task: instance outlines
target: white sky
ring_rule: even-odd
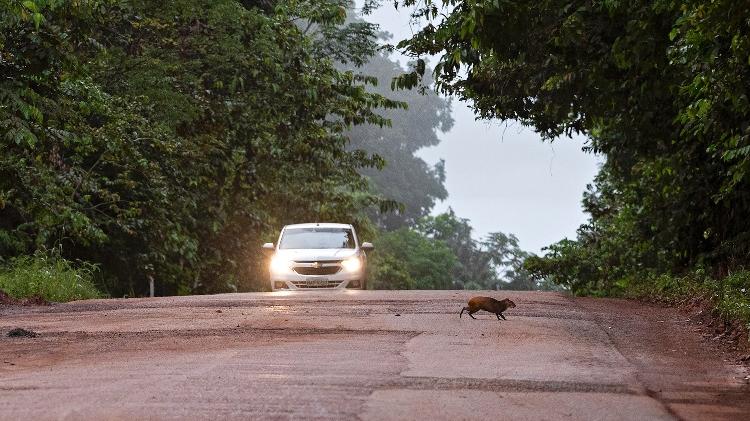
[[[450,197],[435,207],[434,213],[440,213],[451,207],[459,217],[470,219],[477,238],[489,232],[500,231],[517,235],[522,249],[539,254],[541,248],[565,237],[574,238],[576,230],[587,218],[581,207],[582,194],[587,183],[591,183],[597,171],[601,158],[580,151],[585,138],[559,139],[552,143],[544,143],[538,134],[516,122],[476,121],[468,104],[453,100],[454,126],[451,131],[440,136],[442,141],[438,146],[421,150],[418,154],[429,163],[435,163],[441,158],[445,160],[447,179],[445,184]],[[393,43],[410,36],[408,10],[394,8],[392,2],[386,2],[383,6],[365,19],[380,24],[381,29],[394,34]]]

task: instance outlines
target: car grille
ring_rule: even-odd
[[[341,267],[337,265],[335,266],[309,267],[301,266],[297,266],[293,268],[296,272],[302,275],[331,275],[336,273],[340,271]]]
[[[301,281],[292,281],[295,287],[300,288],[334,288],[338,286],[343,281],[331,280],[305,280]]]
[[[341,270],[341,260],[335,260],[333,261],[296,261],[293,265],[293,270],[299,274],[304,275],[333,275]]]

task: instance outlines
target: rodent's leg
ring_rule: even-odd
[[[500,320],[501,313],[500,315],[500,313],[496,313],[497,319]]]
[[[468,313],[471,318],[476,320],[476,318],[474,317],[472,312],[470,310]]]
[[[503,320],[507,320],[503,314],[501,313],[499,313],[499,316],[502,317]]]

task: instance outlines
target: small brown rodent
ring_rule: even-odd
[[[499,321],[502,316],[502,320],[507,320],[502,313],[509,308],[513,308],[517,306],[514,302],[507,298],[500,301],[490,297],[479,296],[471,298],[468,302],[468,306],[462,308],[460,315],[461,318],[464,311],[468,311],[469,316],[476,319],[472,314],[482,310],[496,314]]]

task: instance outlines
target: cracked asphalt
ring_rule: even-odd
[[[743,367],[734,364],[710,341],[704,340],[694,322],[678,311],[625,300],[582,298],[547,292],[389,291],[307,291],[135,299],[93,300],[39,307],[0,306],[0,419],[79,420],[120,419],[334,419],[393,420],[439,419],[454,420],[510,419],[515,420],[750,419],[750,390]],[[513,299],[518,306],[505,312],[508,321],[498,321],[492,313],[476,313],[477,320],[457,315],[473,294]],[[16,326],[38,332],[37,338],[9,338],[4,335]]]

